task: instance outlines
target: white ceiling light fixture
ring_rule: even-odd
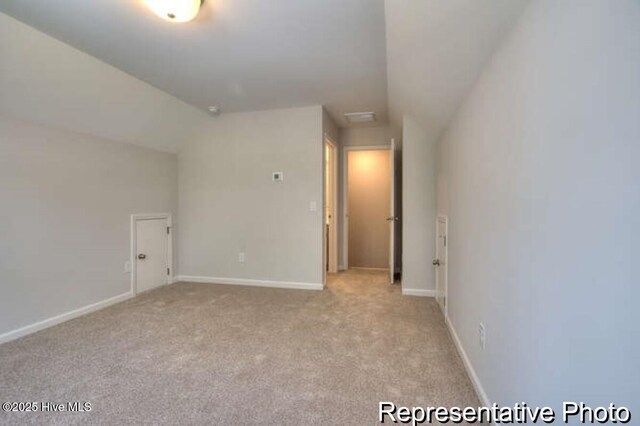
[[[374,112],[358,112],[354,113],[345,113],[344,115],[346,119],[349,123],[361,123],[372,122],[376,121],[376,116]]]
[[[144,0],[147,6],[158,16],[167,21],[179,23],[191,21],[196,17],[199,11],[200,7],[204,0]]]

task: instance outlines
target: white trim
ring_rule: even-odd
[[[282,281],[262,280],[248,279],[215,277],[199,276],[179,275],[175,277],[176,281],[185,282],[205,283],[214,284],[233,285],[276,288],[312,290],[323,290],[324,286],[320,283],[307,283]]]
[[[402,290],[402,294],[406,296],[432,297],[435,297],[435,290],[418,289],[404,288],[403,286]]]
[[[169,270],[169,274],[167,276],[167,284],[175,283],[173,274],[174,270],[173,259],[173,226],[171,214],[165,213],[154,213],[150,214],[131,214],[131,246],[130,259],[131,269],[130,290],[133,295],[137,295],[137,261],[136,257],[137,249],[137,222],[140,220],[166,219],[170,232],[167,235],[168,240],[167,251],[167,262]]]
[[[396,251],[396,229],[397,225],[396,220],[397,217],[396,204],[396,149],[395,138],[391,138],[390,142],[389,157],[390,178],[389,216],[387,219],[389,227],[389,245],[388,264],[389,280],[390,284],[395,284],[395,271],[396,261],[395,257]]]
[[[127,292],[74,310],[16,329],[0,335],[0,344],[11,341],[70,320],[124,301],[133,297],[132,292]]]
[[[384,144],[386,145],[348,146],[344,146],[342,149],[343,177],[342,182],[342,215],[341,217],[343,225],[342,245],[343,265],[345,270],[349,269],[348,248],[349,222],[348,207],[348,151],[387,150],[388,152],[391,148],[391,144]]]
[[[341,271],[346,271],[347,269],[344,265],[341,264],[338,266],[338,270]]]
[[[458,352],[461,358],[478,397],[481,403],[485,406],[491,406],[490,401],[472,365],[452,324],[448,316],[445,316],[445,322]]]

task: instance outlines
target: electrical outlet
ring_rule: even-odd
[[[131,263],[130,261],[126,261],[124,264],[124,273],[130,273],[131,271]]]
[[[480,323],[479,324],[479,340],[480,346],[483,350],[485,349],[486,341],[486,331],[485,326],[482,322]]]
[[[317,210],[317,205],[316,201],[310,201],[309,206],[309,211],[312,212],[316,212]]]
[[[240,263],[244,263],[246,261],[246,257],[244,252],[239,252],[238,257],[238,262]]]

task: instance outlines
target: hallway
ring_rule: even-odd
[[[433,298],[402,297],[399,286],[388,285],[385,272],[353,270],[329,276],[327,288],[321,292],[189,283],[180,283],[159,288],[123,303],[0,346],[0,392],[6,400],[65,401],[90,401],[93,409],[88,413],[0,413],[1,424],[46,424],[105,423],[116,416],[121,422],[132,423],[154,418],[161,424],[231,423],[254,424],[375,424],[379,401],[393,401],[396,405],[443,406],[479,406],[477,399]]]

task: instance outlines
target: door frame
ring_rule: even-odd
[[[338,272],[339,268],[339,254],[338,229],[340,225],[340,220],[338,212],[338,187],[339,153],[338,144],[329,135],[325,134],[323,148],[323,204],[323,269],[325,272],[324,277],[326,283],[326,273]],[[331,216],[333,220],[333,229],[330,228],[333,243],[328,251],[332,259],[326,259],[327,245],[331,239],[327,241],[326,234],[325,220],[326,204],[326,170],[325,163],[326,145],[328,145],[333,152],[333,167],[331,179],[332,184],[331,193]],[[331,269],[332,262],[335,267],[333,272]],[[325,265],[329,264],[329,271],[327,271]]]
[[[438,214],[435,223],[435,259],[441,259],[441,253],[438,252],[439,243],[438,238],[439,240],[438,230],[440,222],[444,222],[446,241],[444,245],[444,253],[442,254],[444,258],[444,277],[447,284],[444,290],[444,307],[438,303],[446,318],[448,315],[448,308],[449,304],[448,291],[448,248],[449,244],[448,227],[448,217],[442,214]],[[439,269],[443,266],[442,264],[435,268],[434,267],[435,273],[436,295],[436,300],[438,300],[440,287],[439,276]]]
[[[343,147],[342,154],[343,171],[342,188],[342,218],[343,228],[341,245],[342,247],[342,261],[341,265],[344,270],[348,270],[349,268],[348,244],[349,230],[349,219],[348,196],[348,153],[351,151],[391,151],[391,144],[386,144],[384,145],[349,146]]]
[[[173,227],[171,214],[165,213],[158,213],[154,214],[131,214],[131,241],[130,266],[130,274],[131,276],[130,289],[132,296],[136,296],[138,294],[137,287],[137,261],[136,257],[137,249],[137,226],[138,222],[143,220],[166,219],[168,228],[167,237],[167,255],[169,271],[166,284],[170,284],[173,283],[173,276],[174,272],[173,267]]]
[[[391,285],[395,284],[396,264],[396,230],[398,217],[397,216],[396,191],[396,157],[397,153],[396,148],[395,138],[392,138],[390,142],[389,158],[390,164],[390,213],[388,218],[390,231],[389,264],[389,280]]]

